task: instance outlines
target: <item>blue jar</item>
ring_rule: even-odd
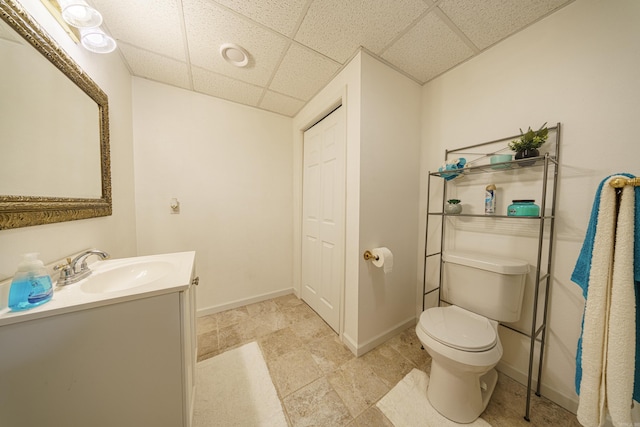
[[[535,200],[523,199],[521,200],[512,200],[513,204],[511,204],[508,208],[507,216],[525,216],[532,217],[539,216],[540,212],[540,207],[534,204]]]

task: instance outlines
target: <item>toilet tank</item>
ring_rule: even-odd
[[[529,270],[529,264],[522,260],[493,256],[477,253],[448,251],[443,254],[443,294],[442,299],[450,303],[494,320],[502,322],[514,322],[520,319],[525,283],[525,278]]]

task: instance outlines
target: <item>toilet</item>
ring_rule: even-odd
[[[520,318],[526,275],[529,271],[529,265],[526,261],[490,256],[478,253],[450,251],[442,254],[443,259],[441,298],[448,306],[429,308],[423,312],[416,328],[417,336],[432,359],[430,378],[427,389],[427,396],[432,406],[445,417],[457,423],[469,423],[477,419],[486,408],[497,381],[497,373],[495,367],[502,357],[503,351],[498,334],[498,322],[515,322]]]

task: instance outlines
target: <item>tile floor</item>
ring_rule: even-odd
[[[340,342],[337,336],[311,308],[292,294],[198,318],[198,360],[203,360],[255,340],[260,345],[290,426],[345,426],[354,427],[393,426],[374,404],[414,367],[429,373],[431,357],[422,349],[413,327],[409,328],[365,355],[357,358]],[[501,373],[491,401],[482,417],[494,427],[535,426],[580,426],[574,415],[546,399],[533,395],[530,424],[523,419],[527,388]]]

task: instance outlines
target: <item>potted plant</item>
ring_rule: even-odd
[[[447,201],[447,205],[445,205],[445,213],[448,214],[457,214],[461,213],[462,209],[462,205],[460,204],[461,200],[457,199],[450,199],[448,200]]]
[[[527,132],[523,132],[520,128],[521,138],[511,141],[508,145],[510,149],[516,152],[515,159],[519,160],[524,158],[535,157],[539,156],[538,148],[545,143],[548,137],[548,129],[545,122],[536,132],[529,127]],[[521,162],[518,164],[525,166],[533,164],[535,162]]]

